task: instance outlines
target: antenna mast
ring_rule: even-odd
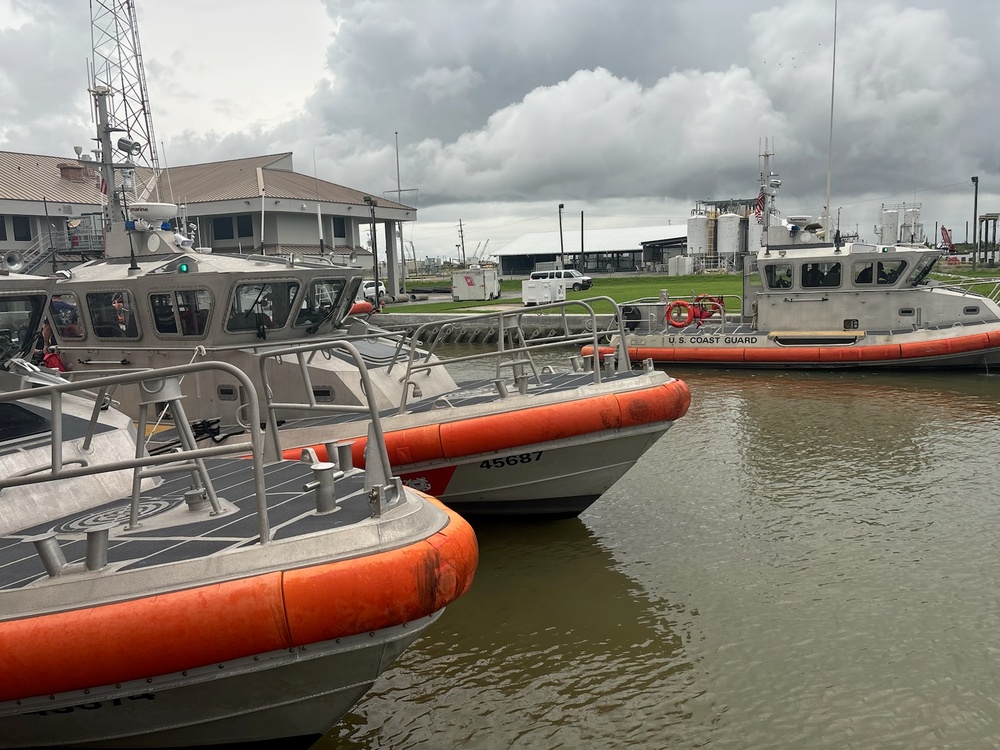
[[[141,143],[141,152],[133,158],[136,163],[159,171],[159,163],[139,41],[138,26],[134,0],[90,0],[94,85],[104,85],[117,94],[108,100],[110,124],[128,134],[129,138]]]

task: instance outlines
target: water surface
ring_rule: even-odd
[[[1000,481],[994,468],[1000,433],[1000,377],[978,374],[727,372],[677,370],[692,389],[692,410],[580,519],[532,524],[477,524],[482,560],[471,592],[456,603],[317,747],[357,750],[379,748],[789,748],[975,748],[1000,746]]]

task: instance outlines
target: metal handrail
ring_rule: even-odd
[[[625,329],[620,307],[611,297],[600,296],[581,300],[569,300],[519,308],[512,311],[500,311],[454,317],[422,324],[409,336],[412,342],[422,341],[429,332],[436,328],[437,334],[421,364],[417,360],[422,356],[415,345],[411,346],[406,372],[402,379],[403,386],[399,414],[405,413],[407,402],[416,373],[455,363],[495,358],[497,362],[497,378],[501,377],[501,367],[530,366],[537,381],[538,375],[531,357],[531,351],[577,343],[588,343],[592,345],[595,359],[599,357],[600,340],[607,333],[599,329],[593,302],[607,302],[612,306],[617,327],[617,367],[620,371],[630,369],[631,365],[624,337]],[[499,333],[497,350],[433,361],[429,357],[440,341],[445,326],[476,324],[496,319]],[[541,315],[547,310],[558,310],[562,320],[563,334],[553,338],[528,343],[523,334],[521,319],[524,315]],[[567,308],[581,306],[589,317],[589,332],[575,335],[569,331]],[[509,331],[511,340],[517,335],[522,343],[511,347],[505,347]],[[601,382],[601,367],[594,366],[593,377],[596,384]],[[507,364],[502,361],[505,356],[513,357]],[[504,326],[508,319],[513,325]]]
[[[280,433],[277,416],[279,410],[309,410],[324,413],[366,413],[370,415],[371,426],[383,477],[388,478],[392,476],[381,420],[376,400],[376,391],[371,381],[368,369],[360,353],[352,342],[336,340],[302,345],[296,345],[268,351],[261,354],[258,365],[266,400],[267,414],[266,421],[269,444],[273,445],[278,455],[281,455]],[[348,353],[353,360],[361,378],[362,389],[367,399],[367,405],[320,404],[316,401],[308,366],[309,361],[317,350],[339,349]],[[268,370],[268,360],[294,355],[299,367],[299,371],[303,381],[303,391],[308,400],[298,403],[272,401],[272,392]]]
[[[255,389],[249,377],[238,368],[228,363],[215,361],[202,361],[151,370],[105,376],[81,381],[65,381],[0,393],[0,403],[32,398],[49,398],[51,413],[51,465],[29,475],[0,477],[0,493],[6,488],[132,469],[136,477],[147,467],[167,467],[182,462],[197,462],[210,457],[251,453],[260,540],[262,544],[271,541],[263,469],[265,454],[265,434],[260,428],[260,418]],[[248,441],[204,448],[188,447],[180,452],[153,456],[139,455],[131,458],[68,469],[63,463],[62,404],[64,394],[86,393],[96,387],[103,396],[108,389],[124,384],[139,384],[166,380],[196,372],[213,369],[222,371],[238,380],[248,394],[251,424]],[[84,445],[89,445],[97,426],[96,414],[105,406],[105,400],[99,397],[95,400],[93,413],[84,438]],[[133,494],[133,506],[139,499]],[[137,435],[140,442],[145,435]]]

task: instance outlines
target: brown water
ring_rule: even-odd
[[[422,748],[875,748],[1000,748],[1000,481],[994,464],[1000,436],[1000,377],[974,374],[715,373],[687,370],[675,372],[692,386],[692,409],[620,482],[579,519],[538,524],[478,524],[482,561],[472,590],[408,651],[351,713],[317,747],[340,750]]]

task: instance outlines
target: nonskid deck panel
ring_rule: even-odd
[[[190,512],[184,509],[184,494],[191,486],[189,474],[173,475],[153,491],[142,492],[140,502],[140,527],[122,536],[113,536],[108,547],[108,562],[124,571],[200,558],[208,558],[226,549],[256,544],[259,540],[253,477],[248,460],[232,458],[206,460],[217,495],[233,506],[231,512],[211,516],[207,511],[191,512],[192,522],[160,528],[155,525],[157,517],[169,512]],[[338,480],[338,512],[317,515],[313,492],[303,492],[303,485],[314,478],[308,464],[282,462],[264,467],[269,516],[274,541],[355,525],[372,514],[364,488],[364,475],[360,471]],[[75,513],[0,537],[0,569],[3,573],[0,590],[21,588],[46,575],[42,562],[28,539],[54,531],[60,535],[61,547],[69,563],[80,562],[85,558],[84,532],[90,527],[113,523],[120,529],[128,522],[130,499],[124,498],[79,513]]]

